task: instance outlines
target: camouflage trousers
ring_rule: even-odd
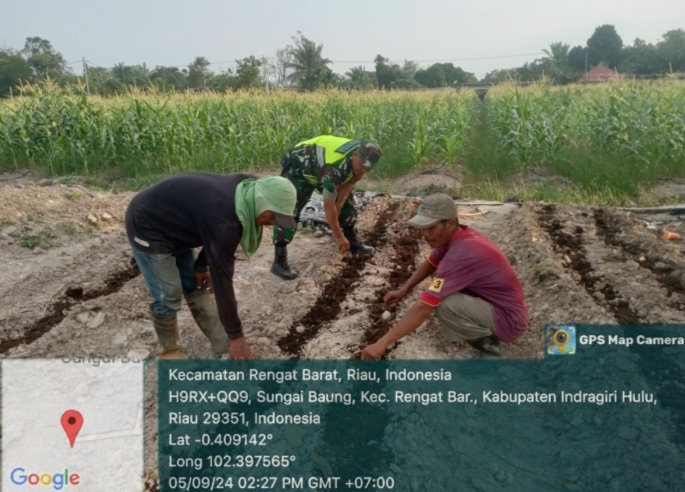
[[[297,193],[297,201],[295,211],[295,220],[299,223],[301,212],[309,201],[312,195],[315,190],[322,194],[323,190],[322,185],[313,185],[304,179],[300,179],[285,175],[295,186]],[[354,193],[350,192],[350,194],[343,205],[338,218],[338,221],[341,227],[352,226],[356,223],[357,217],[357,211],[351,199]],[[273,229],[273,243],[281,245],[289,244],[295,235],[296,229],[287,229],[276,226]]]

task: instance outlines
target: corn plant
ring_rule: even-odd
[[[0,102],[0,163],[8,168],[43,167],[55,174],[92,173],[114,169],[131,176],[183,171],[195,169],[223,172],[247,171],[272,165],[295,143],[319,134],[331,133],[356,138],[375,138],[381,145],[404,147],[415,162],[444,156],[456,160],[472,117],[474,98],[455,93],[434,93],[386,92],[364,93],[334,91],[308,94],[285,92],[245,92],[226,94],[173,94],[133,90],[128,95],[108,98],[82,96],[47,84],[27,88],[23,96]]]

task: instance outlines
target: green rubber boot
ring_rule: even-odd
[[[228,354],[229,341],[228,336],[219,318],[215,296],[205,289],[188,294],[185,298],[191,313],[194,319],[211,344],[212,352],[213,357],[218,359],[227,354]]]
[[[188,359],[182,347],[179,343],[179,332],[176,314],[168,315],[160,315],[155,313],[150,309],[151,316],[155,332],[156,332],[161,349],[158,359],[170,360],[177,359]]]

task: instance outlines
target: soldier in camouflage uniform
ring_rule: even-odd
[[[375,168],[382,154],[380,147],[375,142],[364,140],[360,141],[328,135],[324,135],[296,144],[282,160],[282,176],[288,178],[297,189],[297,201],[294,219],[299,222],[301,212],[310,199],[315,189],[322,194],[326,218],[340,251],[344,252],[349,250],[354,253],[372,253],[374,248],[358,243],[354,226],[357,216],[351,193],[355,183],[362,179],[365,173]],[[287,260],[287,245],[292,241],[296,230],[274,227],[273,240],[275,247],[275,257],[271,272],[287,281],[298,276],[290,267]]]

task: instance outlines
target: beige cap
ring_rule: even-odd
[[[423,200],[415,216],[408,221],[409,224],[418,228],[427,228],[432,226],[441,220],[448,219],[453,219],[457,217],[457,207],[452,198],[446,194],[435,194],[427,197]]]

